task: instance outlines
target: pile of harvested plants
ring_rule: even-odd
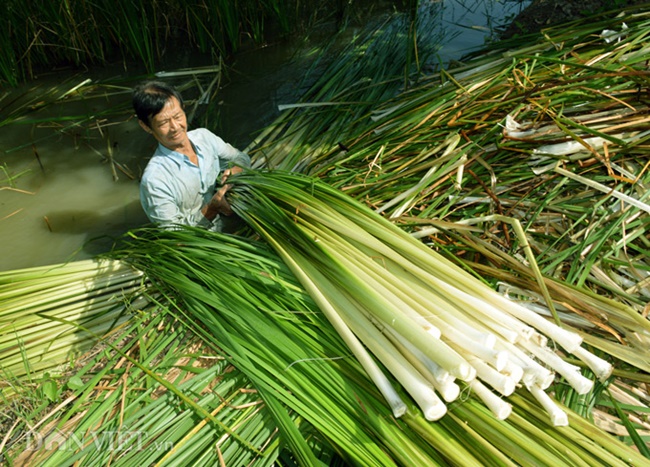
[[[38,390],[43,377],[55,384],[54,403],[37,407],[17,406],[7,394],[4,412],[18,414],[2,441],[3,453],[15,462],[28,458],[43,465],[134,464],[311,465],[344,461],[356,465],[650,465],[647,385],[650,381],[648,299],[650,295],[648,169],[646,63],[650,13],[629,9],[616,18],[600,17],[565,28],[548,29],[523,48],[507,41],[434,75],[404,74],[409,60],[394,60],[392,31],[375,31],[346,51],[299,103],[285,107],[281,116],[249,147],[256,169],[233,178],[232,205],[249,226],[236,237],[190,229],[133,231],[110,255],[144,273],[147,280],[133,292],[145,298],[116,336],[104,340],[104,353],[59,373],[15,378],[13,388],[24,385],[23,394]],[[100,448],[101,439],[114,449]]]

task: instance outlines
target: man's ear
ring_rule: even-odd
[[[138,122],[142,128],[142,129],[148,133],[152,133],[152,131],[150,127],[145,123],[142,120],[138,119]]]

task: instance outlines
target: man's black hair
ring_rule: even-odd
[[[166,83],[159,81],[146,81],[136,86],[133,90],[132,99],[133,107],[139,120],[149,126],[152,118],[160,112],[171,97],[176,97],[182,109],[184,106],[182,96],[174,87]]]

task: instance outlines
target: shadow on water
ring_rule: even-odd
[[[53,235],[77,235],[82,236],[82,250],[86,255],[93,256],[103,253],[109,250],[117,238],[121,236],[133,228],[146,224],[148,220],[138,200],[136,199],[103,214],[89,210],[67,210],[53,211],[48,214],[47,228]]]

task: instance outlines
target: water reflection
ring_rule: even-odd
[[[0,147],[3,151],[0,178],[0,270],[9,270],[91,257],[109,248],[113,237],[147,222],[138,200],[138,179],[156,144],[145,135],[130,114],[130,87],[143,78],[132,65],[129,76],[120,76],[121,70],[107,70],[80,75],[52,74],[14,91],[5,90],[0,96]],[[278,115],[277,105],[295,101],[305,83],[301,79],[314,60],[313,52],[321,38],[315,32],[308,40],[298,43],[279,43],[263,49],[241,53],[236,59],[226,81],[211,102],[209,115],[216,133],[239,147],[246,147],[258,131]],[[483,44],[490,32],[490,26],[521,11],[529,2],[486,0],[420,1],[424,9],[420,16],[427,21],[420,35],[420,41],[429,34],[433,41],[443,37],[442,47],[432,50],[430,67],[434,68]],[[195,95],[207,87],[213,78],[206,75],[202,78],[187,76],[174,81]],[[188,62],[192,66],[214,65],[205,62],[206,56]],[[88,79],[102,85],[75,88]],[[23,109],[32,109],[14,121]],[[359,30],[351,27],[347,33],[354,34]]]

